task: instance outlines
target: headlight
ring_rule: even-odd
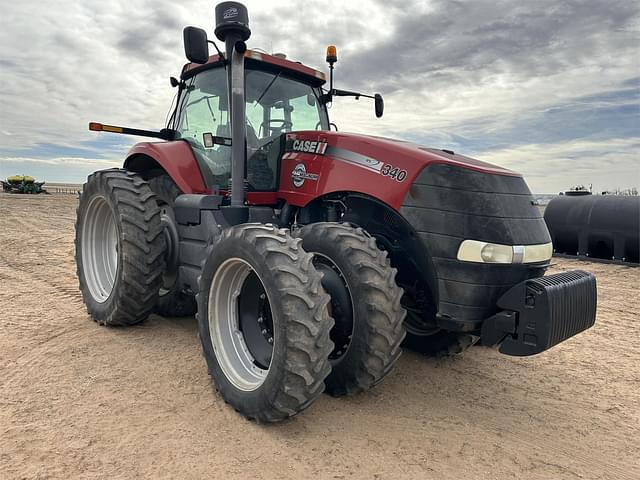
[[[524,247],[524,252],[523,263],[532,263],[546,261],[552,257],[553,249],[552,243],[546,243],[548,244],[530,245]]]
[[[533,245],[517,246],[496,244],[472,240],[464,240],[460,246],[457,255],[457,259],[461,261],[472,262],[506,264],[533,263],[547,261],[552,257],[552,243]]]

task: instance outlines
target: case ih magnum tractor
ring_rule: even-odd
[[[377,117],[382,115],[382,98],[333,88],[334,46],[326,51],[332,77],[326,90],[324,73],[284,58],[246,49],[249,33],[247,9],[237,2],[223,2],[216,7],[216,37],[225,43],[225,53],[209,56],[206,32],[193,26],[184,29],[185,52],[189,62],[172,84],[178,88],[176,107],[166,128],[157,132],[90,123],[91,130],[155,137],[163,141],[135,144],[121,169],[100,170],[89,177],[80,199],[76,228],[76,257],[80,287],[89,313],[100,325],[133,325],[156,313],[179,317],[196,313],[203,350],[210,375],[223,398],[246,417],[263,422],[279,421],[305,409],[325,390],[334,395],[354,394],[374,386],[388,374],[401,353],[401,344],[432,354],[459,352],[479,339],[506,354],[523,356],[539,353],[587,328],[595,322],[596,298],[595,277],[579,270],[544,277],[553,251],[549,233],[524,180],[517,173],[448,151],[378,137],[340,133],[331,129],[326,106],[337,96],[374,97]]]

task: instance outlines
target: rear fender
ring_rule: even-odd
[[[207,188],[197,161],[188,143],[183,140],[165,142],[142,142],[135,145],[130,150],[124,163],[124,169],[143,174],[163,169],[173,180],[183,193],[194,194],[209,193],[209,189]]]

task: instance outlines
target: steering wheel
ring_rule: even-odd
[[[276,134],[280,134],[287,129],[291,130],[293,126],[293,122],[283,119],[272,119],[267,122],[263,122],[259,128],[265,133],[265,126],[269,131],[269,136],[273,136]],[[279,123],[280,126],[271,127],[271,124],[274,123]],[[275,133],[272,131],[277,130]]]

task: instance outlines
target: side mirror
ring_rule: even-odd
[[[310,106],[315,106],[316,104],[316,98],[315,94],[311,93],[307,95],[307,104]]]
[[[384,102],[382,97],[380,94],[376,93],[374,97],[375,103],[375,114],[377,118],[378,118],[382,117],[384,110]]]
[[[207,36],[206,31],[197,27],[189,26],[184,28],[183,33],[185,55],[190,62],[201,64],[207,63],[209,56]]]

